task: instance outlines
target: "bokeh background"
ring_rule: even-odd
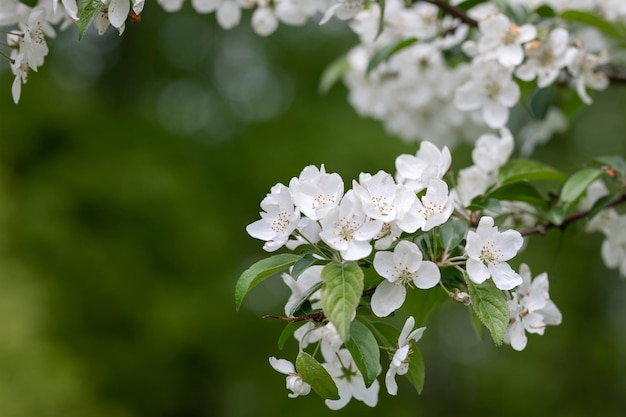
[[[316,395],[289,400],[282,376],[269,367],[268,356],[295,358],[295,343],[279,351],[276,342],[284,324],[260,318],[264,314],[280,314],[287,291],[279,277],[265,282],[248,295],[240,312],[235,313],[233,291],[237,277],[247,266],[264,256],[261,242],[248,237],[244,227],[258,218],[259,203],[274,183],[287,181],[307,165],[325,163],[328,170],[340,173],[348,183],[361,172],[392,171],[397,154],[415,152],[418,144],[404,144],[388,135],[377,122],[360,119],[346,101],[346,91],[341,85],[322,97],[316,87],[325,64],[350,48],[355,39],[342,25],[284,27],[268,38],[258,38],[248,28],[249,14],[238,29],[226,32],[215,26],[213,16],[200,16],[189,10],[171,16],[149,3],[138,25],[129,25],[123,38],[110,31],[104,38],[91,33],[79,44],[74,28],[59,34],[45,65],[24,87],[20,105],[13,105],[10,95],[11,75],[6,62],[0,66],[0,328],[0,417],[105,417],[381,416],[624,416],[626,384],[626,280],[604,267],[599,257],[600,236],[582,233],[583,224],[530,239],[526,252],[516,262],[527,261],[536,274],[546,270],[551,277],[551,296],[564,314],[563,325],[547,329],[545,337],[531,336],[527,349],[520,353],[476,337],[464,306],[446,305],[432,316],[421,344],[427,371],[425,388],[421,397],[403,380],[398,398],[382,394],[377,409],[355,402],[339,412],[331,412]],[[570,171],[592,157],[610,153],[626,154],[626,91],[619,87],[595,96],[594,106],[580,110],[569,131],[538,149],[533,157]],[[455,163],[468,163],[468,146],[455,150]]]

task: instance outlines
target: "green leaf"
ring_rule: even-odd
[[[368,289],[376,287],[379,284],[385,279],[377,273],[373,267],[369,267],[371,268],[367,268],[363,271],[364,273],[364,289]]]
[[[467,283],[471,298],[472,308],[480,320],[487,328],[490,332],[496,346],[498,347],[502,345],[505,333],[509,323],[509,310],[504,293],[496,287],[491,278],[481,284],[476,284],[468,279]]]
[[[306,269],[320,261],[311,254],[310,253],[305,255],[294,264],[290,274],[292,278],[297,279]]]
[[[615,155],[609,155],[611,156],[606,156],[595,158],[595,161],[600,164],[604,165],[616,170],[622,177],[626,176],[626,162],[621,156]]]
[[[468,226],[467,222],[456,218],[452,218],[439,227],[439,235],[442,247],[448,252],[452,249],[456,248],[463,240],[467,234]]]
[[[319,290],[322,285],[321,281],[315,284],[308,289],[293,306],[289,312],[288,316],[294,316],[295,314],[309,298],[312,294]]]
[[[324,399],[336,400],[340,398],[339,395],[337,386],[330,375],[317,360],[307,353],[301,350],[296,359],[296,370],[304,382],[308,383],[317,394]]]
[[[384,30],[385,24],[384,20],[385,18],[386,0],[376,0],[379,5],[379,10],[380,10],[378,26],[377,33],[374,39],[376,40],[381,35]]]
[[[553,8],[547,5],[542,5],[534,11],[534,13],[543,18],[552,18],[556,16],[556,13]]]
[[[82,39],[86,31],[93,21],[98,13],[102,10],[104,6],[101,0],[77,0],[77,16],[79,20],[75,23],[77,24],[79,40]]]
[[[588,168],[577,172],[570,176],[564,184],[560,194],[560,200],[566,203],[571,203],[575,201],[584,194],[591,183],[604,175],[602,170],[594,168]]]
[[[295,264],[301,257],[300,255],[286,254],[279,254],[271,257],[260,260],[242,273],[236,284],[235,293],[236,309],[239,310],[242,301],[245,296],[251,289],[270,276],[276,273],[286,269]]]
[[[472,8],[479,4],[486,2],[488,0],[467,0],[458,4],[456,7],[465,11],[467,11]]]
[[[425,368],[423,358],[420,352],[416,347],[412,347],[413,352],[410,355],[410,359],[408,369],[406,376],[413,385],[419,394],[421,394],[424,385],[425,377]]]
[[[561,13],[560,16],[562,19],[580,23],[597,28],[599,30],[606,35],[623,42],[626,35],[625,29],[623,25],[614,24],[604,19],[595,13],[581,11],[579,10],[568,10]]]
[[[547,207],[547,202],[537,188],[528,182],[514,182],[496,188],[488,192],[484,197],[488,199],[495,199],[501,201],[520,201],[528,203],[536,207],[543,208]]]
[[[306,319],[298,322],[291,322],[286,325],[280,335],[278,341],[278,345],[279,351],[283,349],[285,344],[293,335],[297,329],[307,323]]]
[[[380,344],[387,347],[396,349],[398,348],[397,344],[400,333],[400,330],[394,326],[382,321],[378,321],[374,322],[367,322],[370,329]]]
[[[320,94],[324,94],[328,93],[335,84],[341,79],[345,72],[349,70],[350,66],[348,59],[347,54],[345,54],[338,57],[328,65],[327,65],[322,74],[320,80],[319,87],[318,87]]]
[[[557,90],[556,87],[551,86],[549,87],[540,89],[536,89],[529,101],[528,106],[530,110],[534,117],[540,120],[544,120],[555,99]]]
[[[516,159],[504,166],[500,171],[498,177],[499,183],[503,185],[523,181],[552,181],[563,182],[566,178],[566,176],[552,167],[537,161],[525,159]]]
[[[589,221],[592,219],[612,202],[621,195],[618,193],[614,193],[602,197],[597,200],[593,205],[588,216]]]
[[[322,308],[326,316],[335,326],[342,338],[344,342],[348,342],[350,335],[350,324],[360,301],[363,290],[363,272],[356,262],[347,262],[343,263],[335,262],[331,262],[324,267],[322,271],[321,276],[323,282],[322,291]]]
[[[356,365],[363,377],[366,387],[369,387],[375,380],[381,369],[380,364],[380,351],[376,339],[367,326],[359,321],[355,320],[351,323],[350,332],[350,340],[345,344],[350,353]]]
[[[438,286],[429,290],[415,289],[408,289],[406,299],[402,308],[407,314],[413,316],[415,319],[416,326],[419,327],[424,325],[428,317],[436,307],[449,299],[449,297],[441,287]]]
[[[387,60],[396,53],[405,48],[417,42],[417,38],[409,38],[393,44],[388,45],[376,51],[370,60],[368,64],[366,73],[368,74],[375,69],[378,65]]]

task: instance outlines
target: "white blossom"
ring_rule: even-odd
[[[469,231],[465,248],[468,258],[466,266],[468,275],[473,282],[480,284],[491,277],[498,289],[505,290],[510,290],[522,283],[522,278],[510,266],[506,261],[512,259],[523,245],[523,238],[517,230],[507,230],[503,232],[499,232],[492,217],[483,216],[480,220],[476,231]]]
[[[288,185],[293,197],[296,206],[304,215],[313,220],[321,220],[330,210],[338,205],[344,193],[344,184],[340,175],[335,173],[330,174],[326,173],[324,165],[319,169],[314,166],[309,166],[304,169],[298,178],[293,178]]]
[[[371,299],[371,309],[377,317],[385,317],[401,307],[406,297],[406,286],[414,286],[421,289],[428,289],[436,286],[439,282],[441,274],[437,265],[429,261],[423,261],[423,256],[419,248],[412,242],[401,240],[392,252],[382,251],[377,252],[374,258],[374,267],[377,273],[385,279],[377,287]]]
[[[457,88],[454,98],[454,103],[460,110],[467,111],[480,110],[483,119],[490,128],[500,128],[506,125],[509,117],[509,109],[519,102],[520,94],[519,86],[512,80],[512,70],[494,61],[474,61],[471,79]]]
[[[423,327],[413,330],[415,319],[411,316],[407,318],[403,327],[398,340],[398,346],[394,354],[385,377],[385,382],[387,390],[390,395],[397,395],[398,386],[395,380],[395,375],[404,375],[408,372],[410,359],[410,355],[412,352],[412,343],[418,343],[427,327]]]
[[[278,359],[274,357],[270,357],[269,360],[271,366],[277,371],[283,374],[287,375],[286,382],[286,388],[292,392],[287,395],[291,398],[307,395],[311,391],[311,386],[307,383],[303,381],[301,376],[297,373],[293,364],[287,360],[283,359]]]
[[[370,254],[372,249],[370,241],[376,237],[382,228],[383,221],[369,218],[364,211],[360,200],[355,194],[353,190],[349,190],[344,196],[338,207],[333,208],[320,222],[322,227],[320,234],[320,238],[332,248],[336,250],[340,251],[342,257],[347,260],[357,260],[366,257]]]
[[[448,170],[451,164],[451,155],[448,147],[444,146],[441,150],[431,142],[423,141],[415,156],[404,154],[397,157],[395,163],[397,172],[395,177],[398,184],[402,184],[410,190],[417,193],[427,187],[432,179],[437,179],[441,180]]]
[[[510,316],[510,323],[504,337],[504,342],[510,344],[515,350],[520,351],[526,347],[527,341],[526,332],[543,335],[546,325],[559,325],[562,320],[562,315],[554,303],[550,300],[548,276],[545,272],[532,279],[530,269],[526,264],[521,264],[520,269],[520,275],[523,281],[512,295],[512,299],[508,301]]]
[[[322,365],[329,373],[337,386],[340,399],[336,400],[325,400],[326,405],[333,410],[337,410],[342,408],[349,403],[352,398],[363,402],[370,407],[376,406],[378,399],[379,383],[376,379],[369,387],[366,387],[365,382],[352,357],[347,349],[341,349],[336,354],[332,361],[328,361]]]
[[[515,74],[519,78],[525,81],[530,81],[536,78],[538,88],[544,88],[552,84],[557,78],[561,70],[566,67],[568,63],[569,35],[566,29],[558,28],[550,32],[547,40],[533,40],[525,45],[525,51],[528,59],[521,65],[517,69]]]
[[[273,252],[284,245],[298,225],[300,218],[300,213],[294,206],[293,200],[288,188],[281,184],[277,184],[272,188],[270,193],[263,199],[260,205],[264,211],[260,213],[261,219],[247,226],[246,230],[252,237],[266,241],[263,249],[269,252]]]

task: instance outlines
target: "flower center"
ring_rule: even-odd
[[[483,261],[486,265],[499,263],[499,260],[501,256],[501,250],[495,247],[495,243],[490,241],[482,245],[481,252],[479,259]]]
[[[381,214],[386,215],[391,213],[395,207],[392,203],[388,202],[387,197],[383,196],[373,196],[372,195],[371,200],[374,205]]]
[[[287,229],[290,223],[289,217],[288,213],[283,211],[279,213],[272,223],[272,230],[277,233],[284,233]]]

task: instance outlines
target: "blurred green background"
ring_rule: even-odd
[[[283,27],[269,38],[258,38],[248,28],[249,14],[238,29],[226,32],[214,26],[214,16],[200,16],[190,11],[169,16],[150,3],[139,25],[130,25],[121,39],[112,31],[102,38],[91,34],[78,44],[74,27],[59,35],[43,68],[30,76],[19,105],[12,104],[10,93],[12,77],[5,63],[0,76],[0,261],[0,417],[167,417],[321,415],[356,416],[624,416],[626,387],[626,281],[604,267],[599,257],[600,236],[583,234],[581,225],[529,239],[527,251],[517,260],[529,263],[535,275],[546,270],[551,278],[551,295],[565,316],[562,326],[547,329],[545,337],[531,336],[526,350],[519,353],[476,338],[464,306],[449,305],[436,312],[421,343],[427,371],[424,393],[420,396],[403,380],[398,398],[382,394],[375,410],[354,401],[340,412],[331,412],[316,395],[289,400],[282,376],[269,367],[268,356],[295,358],[293,343],[281,352],[275,344],[284,324],[261,319],[262,314],[281,314],[283,297],[289,294],[279,278],[266,281],[249,295],[239,313],[234,310],[233,288],[239,273],[264,255],[261,242],[248,237],[244,227],[258,218],[259,202],[276,182],[287,182],[307,165],[324,163],[348,182],[360,172],[394,171],[394,158],[401,153],[414,153],[418,148],[389,137],[379,123],[358,118],[347,102],[345,89],[339,85],[327,97],[317,94],[318,78],[325,65],[355,42],[343,25]],[[594,106],[582,110],[569,131],[538,150],[534,157],[568,171],[597,154],[626,153],[626,91],[617,88],[595,96]],[[455,151],[460,161],[469,161],[466,146]]]

